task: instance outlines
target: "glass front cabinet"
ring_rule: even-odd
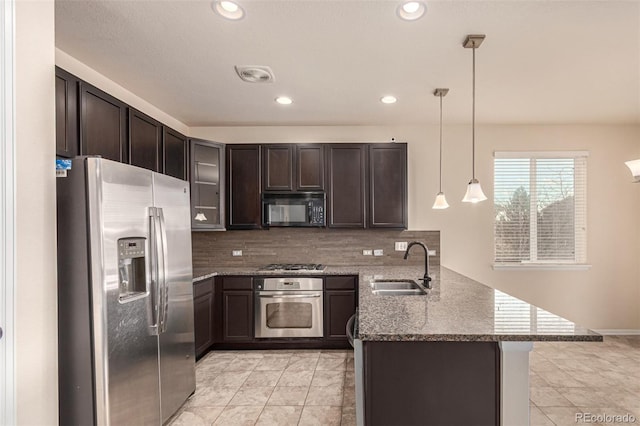
[[[224,191],[225,185],[224,174],[224,144],[203,140],[191,139],[190,143],[191,163],[191,222],[193,230],[224,230],[225,226],[224,213]]]

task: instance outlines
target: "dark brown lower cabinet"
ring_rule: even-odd
[[[346,324],[349,319],[355,312],[357,304],[357,277],[353,276],[327,276],[325,280],[324,305],[324,335],[325,339],[333,341],[341,341],[348,345],[346,331]]]
[[[249,341],[253,339],[253,295],[251,291],[223,291],[223,331],[224,329],[223,338],[224,342],[235,341]]]
[[[207,352],[214,342],[215,319],[214,312],[214,290],[213,279],[211,278],[194,283],[193,291],[194,295],[194,322],[195,348],[197,359]]]
[[[456,425],[497,426],[499,422],[499,390],[500,354],[497,342],[376,342],[364,341],[363,345],[365,412],[364,423],[368,425],[390,425],[451,426]]]
[[[295,349],[350,348],[346,334],[346,322],[356,312],[358,276],[325,276],[323,316],[324,336],[319,338],[294,338],[254,339],[254,296],[252,276],[218,276],[218,277],[200,281],[194,284],[194,303],[196,356],[200,357],[210,349]]]
[[[252,284],[252,278],[248,276],[246,277],[221,277],[222,287],[223,334],[222,337],[223,342],[245,342],[253,340],[254,306]]]
[[[334,340],[337,339],[347,341],[346,328],[347,320],[355,313],[356,298],[355,291],[329,291],[328,289],[325,293],[324,305],[325,315],[325,338]]]

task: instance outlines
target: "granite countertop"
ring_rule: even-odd
[[[258,267],[245,266],[243,267],[220,267],[213,270],[206,268],[197,268],[193,269],[193,283],[201,280],[216,276],[226,276],[230,275],[241,276],[252,276],[256,275],[273,276],[283,276],[302,275],[306,276],[343,275],[358,275],[362,266],[327,266],[323,271],[268,271],[262,270]]]
[[[373,294],[370,281],[374,279],[416,279],[423,276],[424,268],[392,266],[328,266],[324,271],[313,273],[297,273],[303,275],[359,275],[358,338],[364,341],[602,341],[602,336],[565,319],[443,267],[431,269],[432,287],[426,296],[382,296]],[[258,271],[258,268],[244,267],[220,268],[215,271],[193,269],[194,282],[216,275],[285,275],[281,272]],[[296,273],[287,272],[286,275],[295,275]]]
[[[602,341],[602,336],[521,300],[477,282],[444,267],[436,268],[431,272],[433,287],[426,296],[380,296],[372,293],[370,283],[372,279],[406,278],[415,279],[422,276],[424,272],[422,268],[404,268],[400,267],[382,268],[377,267],[360,269],[359,322],[359,338],[364,341]]]

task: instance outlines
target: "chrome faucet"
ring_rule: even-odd
[[[409,253],[410,249],[415,245],[421,246],[424,250],[425,254],[425,271],[424,276],[420,279],[424,282],[424,286],[428,289],[432,289],[431,280],[432,280],[429,274],[429,251],[427,247],[422,242],[414,241],[409,244],[404,255],[404,259],[407,260]]]

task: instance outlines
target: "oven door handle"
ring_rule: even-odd
[[[286,299],[299,298],[318,298],[322,296],[320,294],[306,295],[264,295],[258,294],[259,299],[260,298],[282,298]]]

